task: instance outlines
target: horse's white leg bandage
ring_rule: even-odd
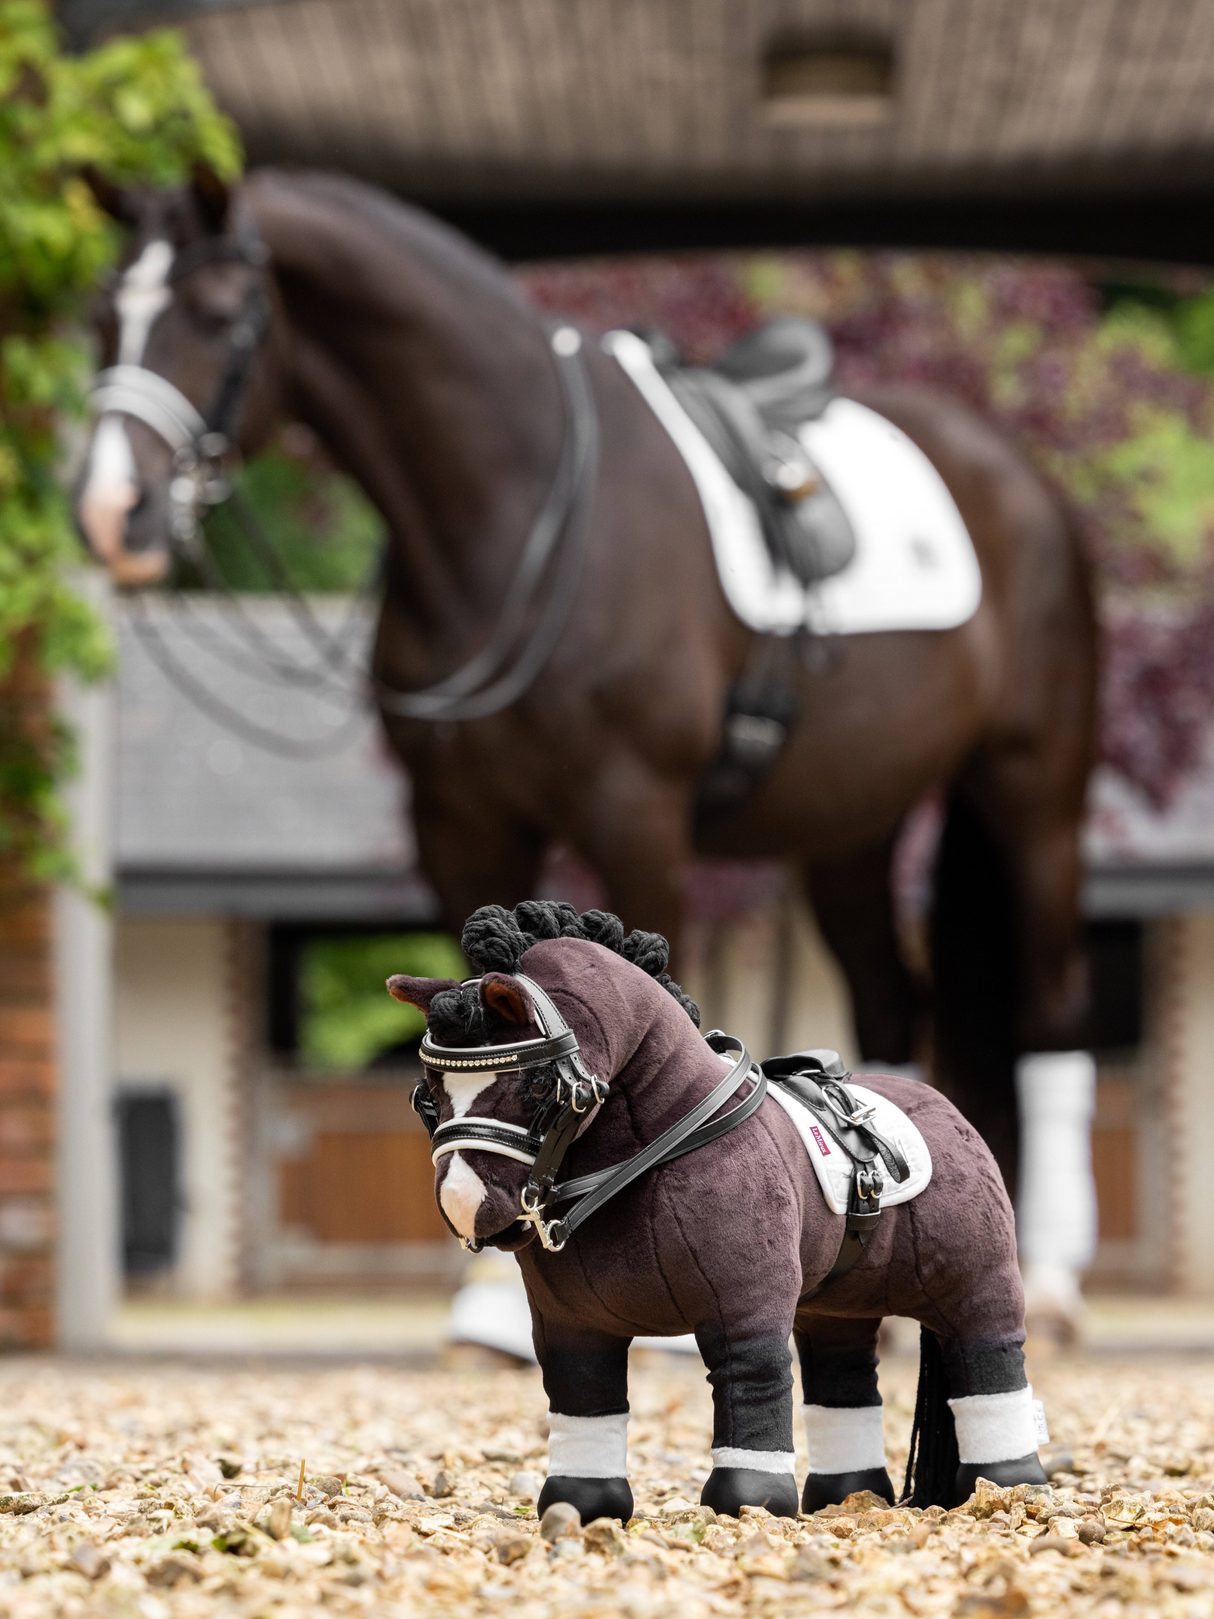
[[[948,1400],[955,1422],[960,1462],[977,1464],[1002,1462],[1021,1458],[1036,1452],[1038,1443],[1037,1422],[1031,1384],[1021,1390],[990,1395],[977,1395]]]
[[[1018,1239],[1024,1266],[1029,1307],[1046,1297],[1067,1310],[1078,1306],[1078,1275],[1094,1258],[1097,1228],[1097,1209],[1091,1162],[1090,1132],[1095,1100],[1095,1062],[1087,1051],[1032,1054],[1019,1059],[1016,1078],[1019,1105],[1021,1147],[1018,1198]]]
[[[795,1473],[795,1454],[791,1452],[760,1451],[733,1447],[712,1448],[711,1457],[713,1468],[736,1468],[768,1473]]]
[[[808,1450],[809,1472],[819,1474],[838,1474],[884,1467],[886,1462],[883,1432],[883,1409],[881,1405],[852,1408],[834,1408],[806,1404],[802,1408]]]
[[[628,1413],[596,1417],[567,1416],[549,1411],[548,1476],[584,1478],[621,1478],[627,1476],[627,1437]]]

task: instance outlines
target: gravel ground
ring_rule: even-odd
[[[321,1610],[382,1616],[516,1614],[542,1619],[807,1613],[832,1608],[854,1615],[1126,1615],[1214,1619],[1214,1363],[1207,1359],[1059,1360],[1036,1369],[1035,1391],[1047,1401],[1056,1471],[1050,1490],[985,1491],[952,1513],[879,1510],[863,1500],[794,1522],[745,1509],[741,1523],[693,1506],[708,1468],[709,1402],[699,1363],[654,1355],[634,1359],[630,1455],[638,1515],[625,1530],[604,1520],[546,1540],[529,1504],[544,1469],[544,1398],[535,1372],[408,1372],[380,1366],[298,1369],[0,1362],[0,1517],[0,1614],[22,1616],[288,1616]],[[881,1368],[892,1475],[903,1464],[916,1374],[913,1358],[895,1355]]]

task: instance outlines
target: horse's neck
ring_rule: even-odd
[[[290,401],[377,505],[388,524],[392,548],[389,577],[401,582],[398,607],[416,630],[442,643],[446,626],[457,620],[456,640],[466,640],[465,620],[498,602],[532,518],[543,499],[560,453],[563,413],[559,382],[542,328],[498,267],[419,216],[336,182],[327,187],[267,174],[252,179],[245,192],[269,248],[290,328],[283,355]]]

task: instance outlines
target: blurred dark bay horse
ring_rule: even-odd
[[[725,696],[754,639],[726,606],[696,489],[679,453],[619,363],[586,340],[579,359],[598,414],[598,472],[579,583],[550,654],[519,699],[490,717],[433,722],[385,712],[386,731],[410,773],[420,858],[450,928],[491,900],[509,907],[533,892],[546,848],[563,839],[600,874],[623,921],[679,939],[683,878],[692,854],[788,859],[801,871],[822,931],[851,986],[859,1047],[868,1061],[902,1065],[914,1056],[917,995],[898,948],[890,885],[890,858],[906,812],[936,783],[948,789],[932,930],[936,1069],[1012,1177],[1018,1150],[1013,1070],[1018,1054],[1065,1051],[1083,1045],[1087,993],[1079,938],[1080,825],[1093,751],[1096,645],[1087,574],[1067,518],[1039,475],[991,426],[955,400],[912,386],[871,390],[861,400],[902,429],[939,469],[969,530],[982,570],[981,606],[956,630],[856,635],[818,670],[800,669],[800,717],[778,763],[743,809],[709,836],[692,830],[695,787],[718,749]],[[366,186],[330,175],[256,171],[230,196],[206,173],[184,192],[107,197],[132,228],[125,270],[102,310],[107,366],[119,361],[166,377],[201,413],[230,380],[233,329],[263,299],[254,357],[240,378],[240,449],[256,451],[284,414],[308,423],[381,511],[391,536],[373,672],[382,689],[409,693],[442,681],[486,644],[568,445],[569,397],[548,331],[501,265],[428,216]],[[167,572],[172,449],[155,430],[114,408],[99,418],[79,511],[89,543],[121,582],[154,582]]]

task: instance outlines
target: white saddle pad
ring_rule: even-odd
[[[835,398],[820,417],[799,430],[806,449],[846,511],[856,536],[856,555],[844,571],[808,589],[770,558],[752,502],[744,495],[656,369],[648,346],[632,332],[612,331],[602,342],[633,380],[683,456],[699,491],[725,596],[739,619],[756,631],[787,635],[805,626],[818,634],[852,634],[899,630],[943,630],[957,627],[974,615],[981,598],[981,573],[969,534],[943,479],[920,449],[895,425],[853,400]]]
[[[900,1149],[910,1168],[909,1179],[899,1184],[886,1172],[881,1200],[882,1207],[905,1203],[919,1194],[930,1182],[932,1171],[930,1152],[920,1131],[899,1107],[868,1088],[849,1082],[848,1088],[863,1104],[875,1107],[871,1122],[878,1133]],[[853,1176],[852,1161],[807,1107],[776,1085],[769,1085],[767,1097],[789,1114],[805,1146],[829,1208],[838,1215],[846,1212]]]

